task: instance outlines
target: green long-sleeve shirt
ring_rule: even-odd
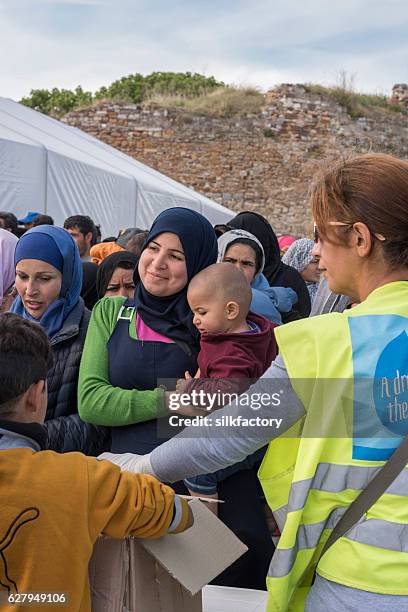
[[[165,414],[164,397],[164,391],[160,388],[149,390],[128,390],[110,385],[108,369],[108,350],[107,345],[115,327],[120,309],[125,302],[125,298],[103,298],[94,307],[88,329],[83,351],[79,374],[78,391],[78,411],[81,418],[85,421],[100,425],[111,426],[119,426],[128,425],[153,419]],[[136,338],[135,314],[134,312],[129,328],[130,336]]]

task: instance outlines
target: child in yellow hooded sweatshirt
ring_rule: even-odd
[[[100,461],[77,453],[59,454],[45,449],[47,435],[42,425],[47,405],[46,374],[53,360],[47,337],[38,324],[32,323],[8,312],[0,318],[0,610],[26,610],[24,604],[7,604],[8,597],[22,600],[24,594],[64,594],[66,605],[60,608],[85,612],[91,611],[88,577],[88,565],[96,539],[101,533],[114,538],[123,538],[129,535],[145,538],[159,538],[167,532],[177,533],[192,525],[191,513],[185,500],[175,495],[173,490],[149,476],[123,472],[109,461]]]

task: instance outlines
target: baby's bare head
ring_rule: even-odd
[[[227,308],[228,304],[235,303],[238,307],[235,313],[234,320],[238,323],[244,322],[249,310],[252,298],[252,293],[251,288],[243,272],[232,265],[228,263],[217,263],[206,268],[197,274],[190,282],[187,295],[190,306],[195,310],[194,305],[202,301],[211,302],[215,301]]]

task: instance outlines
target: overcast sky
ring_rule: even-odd
[[[85,89],[93,91],[123,76],[137,72],[148,74],[153,71],[189,71],[212,75],[228,83],[256,85],[265,90],[281,82],[308,82],[335,84],[342,70],[353,77],[356,90],[389,94],[394,83],[408,82],[408,0],[259,0],[0,0],[0,95],[18,100],[35,88],[73,88],[79,84]]]

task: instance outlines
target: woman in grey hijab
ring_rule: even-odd
[[[276,323],[282,323],[281,313],[291,312],[293,304],[298,300],[294,289],[281,287],[271,287],[263,274],[265,262],[264,250],[260,241],[248,231],[240,229],[234,229],[225,233],[218,238],[218,262],[229,262],[242,270],[251,286],[252,292],[252,301],[250,307],[252,311],[263,316]]]
[[[318,260],[313,257],[312,250],[314,243],[310,238],[302,238],[297,240],[291,245],[283,256],[282,261],[288,265],[296,269],[301,275],[306,284],[312,304],[319,285],[320,277],[320,271],[318,267]]]

